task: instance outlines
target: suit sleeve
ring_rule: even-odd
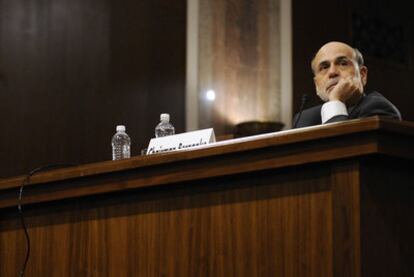
[[[337,122],[344,121],[349,119],[349,117],[345,115],[337,115],[339,116],[335,116],[326,121],[325,123],[332,123]]]

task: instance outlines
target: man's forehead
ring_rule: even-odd
[[[318,63],[325,61],[331,61],[335,60],[340,57],[346,57],[352,59],[354,55],[354,52],[352,48],[345,44],[339,43],[332,43],[330,44],[324,45],[318,52],[315,57],[315,62]]]

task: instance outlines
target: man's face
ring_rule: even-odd
[[[354,50],[349,46],[343,43],[337,42],[330,42],[332,43],[325,44],[318,52],[312,62],[312,68],[314,72],[314,81],[317,93],[320,98],[325,101],[329,101],[329,94],[335,87],[341,79],[348,78],[353,78],[356,82],[360,84],[360,89],[359,93],[362,93],[363,87],[366,83],[367,72],[364,66],[360,68],[355,58]]]

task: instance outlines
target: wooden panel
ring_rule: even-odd
[[[74,0],[44,1],[28,0],[0,1],[0,127],[6,135],[0,137],[0,176],[5,177],[24,173],[39,166],[59,163],[80,164],[111,159],[110,141],[116,124],[125,123],[132,140],[132,155],[139,155],[142,148],[146,147],[153,134],[161,112],[169,112],[178,133],[184,131],[186,1],[182,0],[171,2],[161,0],[151,1]]]
[[[288,170],[268,171],[251,175],[232,178],[222,178],[181,186],[170,187],[166,190],[152,189],[137,193],[119,194],[67,203],[63,202],[49,206],[33,206],[25,209],[32,243],[31,256],[26,276],[305,276],[332,276],[332,237],[331,210],[326,208],[332,201],[329,183],[329,166],[323,166],[318,168],[305,166]],[[0,276],[16,276],[24,257],[24,241],[19,222],[12,213],[2,217],[0,226],[0,261],[5,265],[0,268]]]
[[[196,151],[186,151],[161,155],[155,155],[143,157],[137,157],[126,160],[93,164],[41,173],[33,177],[31,186],[26,186],[25,191],[24,203],[36,203],[67,198],[156,186],[162,186],[184,181],[192,181],[210,177],[227,176],[233,174],[305,164],[360,156],[364,155],[383,154],[398,157],[412,158],[412,128],[413,124],[375,118],[344,122],[298,130],[289,131],[221,143]],[[0,180],[0,208],[10,207],[16,204],[16,196],[23,181],[23,177]],[[398,144],[392,147],[388,146],[398,138]]]
[[[362,272],[363,276],[376,276],[380,277],[391,276],[414,276],[414,256],[412,252],[414,248],[414,223],[412,219],[411,221],[414,208],[414,171],[413,173],[414,164],[411,160],[385,159],[365,159],[361,176],[365,185],[362,189],[361,196],[361,228],[361,234]]]
[[[27,276],[289,276],[360,276],[371,275],[386,276],[396,272],[400,276],[412,276],[413,223],[409,219],[414,209],[412,146],[413,124],[375,118],[371,118],[263,136],[220,144],[210,148],[89,165],[39,174],[31,187],[25,190],[25,213],[32,243],[31,257]],[[25,252],[25,242],[15,206],[19,177],[0,182],[2,204],[0,213],[0,276],[15,276],[22,264]],[[389,147],[393,138],[397,138],[399,146]],[[403,148],[409,150],[401,156]]]
[[[360,247],[360,189],[361,185],[359,172],[360,168],[359,163],[354,160],[348,160],[336,163],[333,167],[332,180],[332,189],[333,193],[332,200],[333,209],[334,241],[333,249],[334,269],[334,276],[353,277],[357,277],[361,276]]]

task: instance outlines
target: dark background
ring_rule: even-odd
[[[293,22],[293,85],[294,89],[293,102],[293,109],[296,113],[300,106],[300,99],[303,92],[311,96],[310,106],[321,102],[314,92],[313,77],[310,67],[310,61],[321,45],[329,41],[336,40],[343,41],[352,45],[360,50],[364,56],[365,62],[368,68],[368,82],[366,88],[366,93],[375,90],[381,93],[397,106],[405,120],[414,120],[414,110],[411,106],[414,100],[414,21],[409,1],[397,0],[392,1],[378,0],[365,0],[361,1],[353,0],[322,0],[316,1],[292,0]]]
[[[107,0],[0,0],[0,127],[2,132],[0,142],[0,178],[26,173],[37,166],[61,163],[80,164],[111,159],[110,141],[117,124],[126,124],[127,133],[132,137],[132,155],[139,155],[141,149],[147,146],[162,112],[169,112],[177,132],[185,132],[186,4],[184,0],[169,1],[165,0],[119,1]],[[309,105],[320,102],[314,94],[310,60],[321,45],[332,40],[340,40],[357,46],[364,55],[369,70],[367,91],[375,89],[382,93],[399,107],[405,120],[414,120],[414,111],[410,107],[414,97],[413,55],[414,51],[414,21],[407,3],[402,0],[391,1],[363,1],[327,0],[315,1],[293,0],[293,111],[299,110],[301,93],[307,93],[313,97]],[[251,5],[242,5],[247,9],[255,4],[253,0],[249,0]]]

